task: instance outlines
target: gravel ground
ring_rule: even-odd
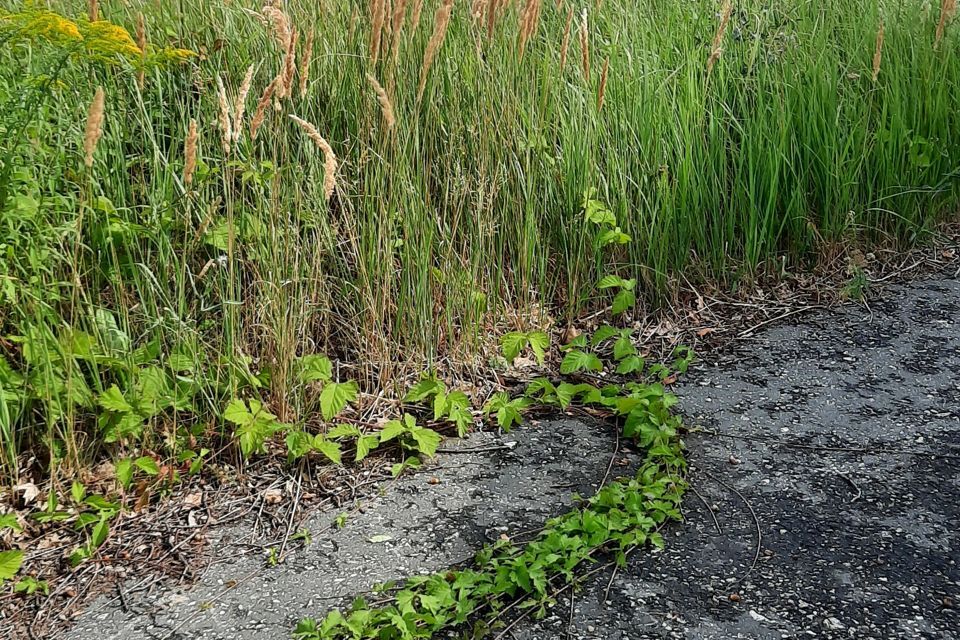
[[[571,629],[569,600],[561,600],[547,619],[514,628],[515,638],[528,640],[564,637],[608,639],[673,638],[698,639],[767,638],[960,639],[960,362],[960,281],[942,278],[896,289],[869,310],[854,306],[810,317],[801,323],[770,330],[703,366],[678,391],[688,424],[726,435],[696,434],[689,438],[692,488],[685,502],[686,523],[673,529],[663,553],[639,555],[614,576],[600,575],[575,596]]]
[[[689,437],[692,488],[685,503],[686,522],[670,528],[665,552],[636,554],[622,571],[597,575],[576,594],[572,607],[562,596],[543,621],[522,620],[510,631],[516,639],[765,638],[960,638],[960,407],[960,282],[941,278],[892,289],[884,302],[811,316],[800,323],[770,329],[696,368],[677,389],[689,426],[703,428]],[[458,445],[475,451],[440,456],[437,467],[391,484],[340,530],[328,529],[334,514],[317,515],[306,527],[324,532],[280,566],[264,568],[263,556],[233,542],[246,535],[242,527],[225,531],[214,546],[217,558],[195,587],[104,598],[94,603],[67,637],[83,640],[125,638],[284,639],[302,616],[321,616],[326,609],[383,581],[440,569],[466,560],[487,540],[536,528],[548,517],[569,509],[573,492],[590,493],[602,479],[616,444],[610,427],[569,418],[529,425],[503,438],[481,433]],[[626,471],[635,457],[619,453],[615,471]]]

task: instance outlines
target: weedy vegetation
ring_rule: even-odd
[[[216,460],[242,467],[249,458],[280,452],[292,463],[345,464],[388,450],[398,475],[436,453],[443,429],[465,435],[482,411],[508,430],[534,405],[598,404],[624,420],[624,433],[650,449],[647,463],[636,479],[610,486],[527,548],[499,546],[482,555],[483,572],[429,577],[407,586],[387,609],[366,608],[301,629],[305,637],[373,633],[395,624],[395,637],[442,626],[521,593],[542,607],[549,575],[568,573],[600,547],[638,545],[674,514],[682,464],[663,387],[690,364],[692,352],[678,348],[672,365],[646,363],[630,329],[647,311],[670,300],[682,280],[736,289],[775,268],[802,271],[855,247],[904,247],[925,241],[957,211],[960,158],[960,84],[954,2],[828,0],[823,2],[671,2],[499,0],[147,1],[0,0],[0,482],[12,490],[44,481],[48,486],[30,523],[0,513],[0,534],[67,521],[85,534],[70,563],[95,557],[118,513],[146,502]],[[565,377],[535,379],[522,396],[471,397],[450,382],[502,358],[509,365],[528,357]],[[112,463],[116,493],[87,495],[79,472],[105,460]],[[570,327],[587,315],[607,322],[596,333],[550,347],[555,322]],[[0,550],[0,583],[21,574],[22,550]],[[364,421],[382,394],[400,399],[391,421]],[[27,596],[48,590],[44,581],[22,575],[13,588]],[[854,266],[847,295],[858,298],[869,284]],[[627,377],[612,390],[596,383],[599,374]],[[640,498],[656,488],[662,508]]]

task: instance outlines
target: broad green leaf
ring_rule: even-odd
[[[622,360],[618,365],[616,370],[618,374],[626,375],[642,371],[644,364],[644,360],[638,356],[634,355],[630,355]]]
[[[243,425],[251,423],[253,419],[253,415],[248,410],[245,403],[239,399],[233,399],[228,404],[223,413],[223,418],[232,423],[238,425]]]
[[[528,343],[529,339],[528,334],[521,332],[511,332],[502,336],[501,341],[501,345],[503,354],[508,363],[512,364],[517,357]]]
[[[343,423],[335,426],[326,432],[325,436],[329,439],[348,437],[360,437],[362,434],[360,430],[357,426],[350,424]]]
[[[9,551],[4,551],[0,552],[0,583],[6,580],[12,579],[20,569],[23,561],[23,552],[18,550],[13,550]]]
[[[434,430],[424,427],[415,427],[410,431],[411,435],[416,442],[419,451],[429,457],[434,456],[441,441],[441,435]]]
[[[325,385],[320,397],[321,411],[323,416],[326,421],[330,421],[344,409],[348,403],[355,401],[358,396],[358,389],[357,384],[353,381],[349,381],[345,383],[338,383],[330,382]]]
[[[609,325],[603,325],[596,330],[591,339],[590,343],[592,347],[596,347],[619,333],[619,330]]]
[[[291,461],[300,459],[313,449],[313,438],[308,434],[302,431],[294,430],[287,433],[285,440],[288,453],[288,457]]]
[[[369,453],[373,449],[377,448],[381,440],[375,435],[365,435],[358,438],[356,445],[356,452],[355,461],[358,462],[362,461]]]
[[[628,356],[636,354],[636,350],[628,334],[626,334],[617,339],[614,345],[613,355],[615,359],[619,361]]]
[[[6,514],[0,515],[0,531],[8,528],[17,531],[22,531],[22,528],[19,524],[15,513],[8,513]]]
[[[325,439],[320,435],[317,435],[313,441],[313,447],[336,465],[342,465],[341,454],[341,448],[339,444]]]
[[[546,350],[549,346],[550,342],[550,338],[546,333],[538,331],[528,333],[528,338],[530,346],[539,364],[542,366],[544,362],[545,354]]]
[[[430,396],[441,392],[445,390],[445,384],[433,376],[428,376],[423,378],[410,389],[404,398],[403,402],[419,402]]]
[[[135,460],[135,465],[149,475],[155,476],[159,474],[159,467],[156,460],[148,456],[143,456]]]
[[[86,494],[86,490],[83,484],[77,481],[73,481],[71,487],[71,496],[74,502],[78,503],[82,502]]]
[[[91,539],[91,548],[96,549],[100,547],[105,541],[109,533],[109,527],[107,518],[102,515],[100,522],[94,527]]]
[[[117,480],[124,489],[128,489],[131,485],[133,473],[133,461],[129,458],[124,458],[117,462],[115,469]]]
[[[625,281],[618,276],[610,274],[602,277],[598,282],[597,287],[600,289],[605,289],[617,287],[618,288],[622,288]]]
[[[593,371],[597,372],[602,371],[603,367],[602,363],[596,355],[591,353],[575,350],[567,353],[561,364],[560,371],[564,374],[568,374],[580,371]]]
[[[119,413],[126,413],[134,410],[124,397],[118,386],[114,384],[99,396],[98,403],[107,410]]]
[[[612,308],[612,313],[617,314],[621,314],[634,306],[636,302],[636,295],[631,289],[623,289],[614,297]]]
[[[383,443],[391,440],[406,432],[407,430],[406,426],[399,420],[391,420],[386,423],[379,436],[379,442]]]
[[[303,384],[315,381],[329,382],[332,380],[333,372],[332,362],[325,355],[319,354],[313,354],[298,358],[298,362],[300,369],[300,380]]]

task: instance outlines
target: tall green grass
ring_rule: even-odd
[[[247,123],[261,91],[281,69],[282,52],[248,0],[105,1],[100,16],[133,31],[142,11],[152,45],[184,47],[200,54],[186,63],[151,66],[141,89],[130,61],[66,55],[64,47],[4,32],[0,54],[0,300],[0,442],[4,476],[12,479],[33,451],[35,467],[76,466],[101,453],[132,447],[175,454],[189,439],[221,437],[215,415],[242,386],[264,397],[284,420],[310,419],[293,367],[296,355],[324,352],[336,357],[371,390],[429,364],[482,365],[489,336],[549,313],[568,319],[604,304],[590,293],[600,273],[637,277],[647,306],[667,299],[681,278],[735,287],[777,258],[800,270],[844,245],[880,242],[902,246],[923,240],[958,203],[960,65],[954,28],[934,47],[939,10],[921,1],[737,2],[724,37],[722,56],[710,74],[706,68],[720,7],[711,0],[573,2],[548,0],[521,60],[517,49],[522,3],[510,1],[489,38],[484,19],[471,18],[467,0],[456,1],[448,31],[418,102],[417,84],[438,1],[427,0],[417,31],[405,24],[395,65],[387,53],[371,64],[369,3],[359,0],[289,1],[286,10],[301,33],[317,32],[307,92],[271,110],[255,142],[246,128],[236,151],[225,155],[218,138],[216,77],[234,93],[251,63],[255,70]],[[105,444],[99,397],[112,385],[135,388],[152,365],[163,371],[186,398],[149,417],[142,431]],[[582,221],[585,193],[607,203],[634,242],[602,255]],[[83,167],[82,140],[87,107],[98,85],[106,90],[106,123],[92,169]],[[334,196],[325,200],[323,156],[287,114],[315,123],[340,160]],[[192,190],[182,185],[183,141],[191,118],[200,122],[200,163]],[[387,87],[398,123],[388,132],[366,73]],[[582,8],[588,10],[591,76],[584,75],[577,32]],[[887,27],[879,78],[871,79],[877,29],[882,18]],[[34,3],[77,18],[87,3],[53,0]],[[559,58],[570,9],[575,16],[566,65]],[[604,106],[597,107],[603,61],[610,63]],[[18,13],[24,5],[4,0],[0,7]]]

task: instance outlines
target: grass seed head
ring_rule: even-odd
[[[588,18],[587,8],[585,6],[582,11],[582,16],[580,28],[581,62],[584,75],[589,84],[591,76],[590,53],[589,39]]]
[[[454,0],[444,0],[435,13],[435,20],[434,29],[425,51],[419,80],[417,97],[418,103],[421,99],[425,88],[427,78],[437,53],[442,45],[445,38],[451,15]]]
[[[941,41],[945,33],[947,26],[954,16],[956,9],[956,0],[942,0],[940,15],[936,31],[935,42],[935,49],[938,48]]]
[[[183,181],[184,185],[189,189],[192,184],[196,167],[198,138],[198,131],[197,124],[195,119],[190,119],[188,132],[184,142],[184,158]]]
[[[105,96],[103,88],[98,86],[96,90],[94,98],[89,107],[85,129],[84,144],[84,165],[89,168],[93,166],[93,157],[100,139],[102,135],[105,105]]]
[[[388,130],[392,130],[396,122],[394,110],[392,103],[384,88],[373,75],[367,74],[367,79],[369,83],[374,90],[378,102],[380,106],[383,117]]]
[[[607,84],[609,65],[609,57],[606,58],[602,69],[598,93],[597,107],[598,111],[602,110],[604,105],[606,88]]]
[[[310,69],[312,62],[315,37],[314,27],[311,27],[308,32],[303,53],[300,64],[299,73],[299,92],[301,98],[305,97],[307,92]]]
[[[571,30],[574,12],[573,8],[571,8],[568,13],[565,29],[560,52],[560,66],[561,72],[565,67],[568,54]]]
[[[328,142],[321,135],[314,125],[290,113],[290,118],[299,126],[324,154],[325,173],[324,180],[324,188],[325,198],[329,201],[336,187],[336,182],[337,160],[332,148]]]
[[[874,83],[877,81],[880,70],[882,57],[882,52],[884,40],[884,24],[881,18],[876,38],[875,53],[874,53],[872,69],[872,80]]]
[[[711,46],[711,51],[707,64],[708,74],[712,73],[712,70],[722,53],[722,43],[724,35],[732,13],[732,5],[731,0],[725,0],[721,13],[720,21]]]
[[[234,144],[238,143],[242,134],[244,117],[247,98],[251,87],[254,71],[254,65],[250,65],[239,88],[236,98],[234,107],[233,128],[233,135],[232,139]]]
[[[232,133],[232,127],[230,109],[229,103],[224,85],[220,76],[218,74],[217,79],[218,117],[218,121],[221,132],[221,143],[225,154],[229,154],[231,149]]]
[[[257,107],[252,118],[250,127],[251,139],[256,140],[258,132],[264,121],[272,98],[276,90],[280,78],[275,78],[271,83],[266,86],[258,102]]]

